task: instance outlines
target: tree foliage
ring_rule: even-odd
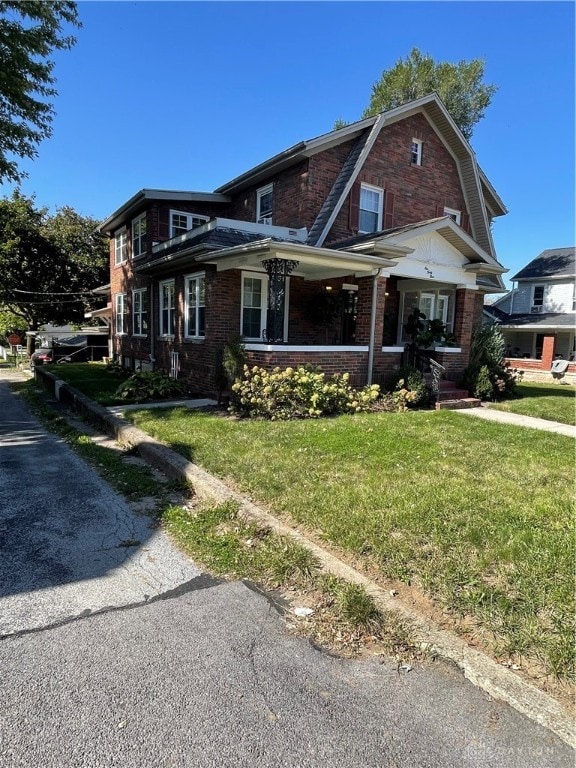
[[[456,64],[448,62],[437,62],[428,54],[422,54],[419,49],[413,48],[406,60],[399,59],[392,68],[384,70],[379,80],[373,85],[370,103],[361,117],[365,118],[396,107],[434,92],[438,93],[454,120],[467,140],[471,138],[474,127],[482,118],[497,89],[496,85],[487,85],[482,82],[484,74],[484,62],[478,58],[468,61],[462,60]]]
[[[52,0],[48,2],[44,0],[1,0],[0,5],[0,180],[19,182],[25,174],[18,169],[17,158],[36,158],[38,143],[52,134],[51,127],[54,111],[50,101],[57,93],[54,87],[55,79],[53,75],[54,62],[49,58],[54,50],[70,49],[76,41],[73,36],[63,34],[62,28],[66,24],[80,27],[75,2]]]
[[[12,197],[0,200],[0,309],[22,319],[29,330],[37,330],[42,324],[81,322],[93,299],[91,292],[94,288],[108,281],[109,252],[106,238],[95,232],[98,222],[94,219],[82,216],[68,206],[60,209],[51,217],[45,208],[36,209],[34,200],[15,191]]]

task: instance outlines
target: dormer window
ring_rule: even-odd
[[[423,142],[419,139],[413,138],[411,146],[411,164],[421,166],[422,164],[422,152]]]
[[[382,227],[383,195],[383,189],[362,183],[360,191],[359,210],[359,232],[366,233],[379,231]]]
[[[257,198],[256,217],[257,223],[269,225],[272,225],[273,207],[273,185],[270,184],[257,190]]]
[[[170,238],[172,238],[185,233],[202,225],[209,221],[209,217],[194,213],[171,210],[170,213]]]

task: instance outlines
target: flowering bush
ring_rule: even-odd
[[[349,384],[349,374],[345,373],[327,377],[324,373],[315,371],[303,366],[295,368],[289,367],[283,370],[278,367],[274,368],[271,372],[257,366],[250,368],[245,364],[243,379],[232,386],[233,398],[230,410],[253,417],[261,417],[273,420],[285,420],[295,418],[317,418],[325,415],[362,412],[370,410],[380,394],[380,386],[371,384],[357,391]]]

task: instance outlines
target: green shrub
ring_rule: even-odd
[[[121,399],[132,400],[139,402],[157,399],[165,399],[183,394],[185,391],[185,383],[169,377],[159,372],[137,372],[132,375],[117,388],[115,396]]]
[[[505,359],[505,341],[499,326],[493,325],[479,328],[474,331],[472,338],[469,363],[463,374],[461,381],[462,386],[477,397],[485,400],[489,399],[495,400],[514,395],[516,390],[516,385],[522,375],[515,369],[510,368]]]
[[[348,373],[326,377],[324,373],[312,370],[303,366],[296,368],[289,367],[284,370],[277,367],[270,372],[257,366],[250,368],[245,364],[243,379],[232,385],[233,399],[230,410],[252,417],[261,417],[273,420],[283,420],[295,418],[316,418],[327,415],[368,411],[379,397],[381,388],[377,385],[371,385],[359,390],[354,389],[349,383]]]
[[[395,394],[405,391],[411,394],[407,397],[404,397],[405,404],[409,407],[421,407],[427,405],[429,400],[429,393],[425,383],[423,375],[418,369],[411,365],[405,365],[396,370],[388,377],[387,384],[388,389]]]
[[[105,370],[109,373],[118,378],[123,379],[127,378],[131,375],[131,371],[123,366],[120,362],[114,360],[110,360],[106,365]]]

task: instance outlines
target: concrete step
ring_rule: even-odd
[[[469,391],[455,388],[453,389],[443,389],[441,388],[438,393],[438,399],[442,401],[445,400],[455,400],[464,399],[469,397]]]
[[[437,410],[448,409],[453,410],[458,409],[473,408],[480,407],[481,403],[481,399],[470,397],[463,397],[458,399],[446,400],[441,400],[436,403],[435,408]]]

